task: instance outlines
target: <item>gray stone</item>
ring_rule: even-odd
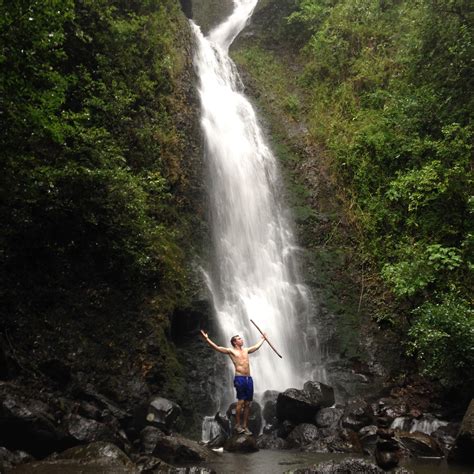
[[[307,445],[311,443],[319,438],[319,434],[318,429],[315,425],[307,423],[303,423],[295,427],[287,437],[287,442],[290,447],[301,447]]]
[[[257,447],[260,449],[288,449],[289,447],[287,442],[283,439],[273,435],[269,434],[261,434],[257,439]]]
[[[313,466],[292,471],[293,474],[353,474],[357,473],[364,474],[384,474],[385,472],[376,465],[364,459],[354,458],[350,458],[342,461],[334,461],[334,460],[322,462]]]
[[[463,418],[459,432],[455,440],[455,443],[448,456],[448,460],[461,463],[474,464],[474,399],[471,401]]]
[[[332,388],[319,382],[310,381],[305,383],[303,390],[292,388],[288,389],[284,392],[279,394],[277,400],[277,416],[279,420],[289,420],[295,423],[310,423],[314,422],[315,416],[319,409],[331,406],[334,402],[334,392]]]
[[[259,450],[255,436],[249,436],[242,434],[240,435],[235,435],[226,440],[224,445],[224,449],[229,452],[255,452]]]
[[[414,457],[443,457],[443,452],[436,440],[432,437],[420,432],[406,433],[408,432],[397,432],[395,436],[396,441],[398,441],[402,448],[404,448],[410,452]]]

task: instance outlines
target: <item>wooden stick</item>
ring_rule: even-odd
[[[251,318],[250,320],[251,322],[261,334],[276,354],[281,358],[282,358],[282,356],[275,348],[268,339],[257,325]]]

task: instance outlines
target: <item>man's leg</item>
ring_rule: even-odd
[[[244,421],[245,419],[245,411],[242,415],[243,408],[245,403],[244,400],[239,400],[237,401],[236,410],[236,429],[241,427],[241,420],[243,414],[244,417]]]
[[[250,410],[251,401],[244,401],[243,425],[241,426],[245,429],[246,427],[247,429]]]

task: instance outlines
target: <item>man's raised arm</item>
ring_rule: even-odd
[[[229,354],[230,350],[227,348],[216,345],[209,337],[207,333],[202,330],[200,332],[206,341],[213,349],[217,351],[225,354]]]
[[[260,341],[256,344],[255,345],[248,348],[248,353],[250,353],[254,352],[260,348],[265,341],[265,334]]]

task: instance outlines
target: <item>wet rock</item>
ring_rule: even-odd
[[[270,400],[265,403],[263,411],[263,417],[266,423],[269,424],[274,424],[277,422],[276,409],[277,402],[272,400]]]
[[[229,418],[225,415],[223,415],[219,412],[217,412],[214,419],[219,425],[222,431],[225,435],[230,436],[231,432],[231,422]]]
[[[443,450],[446,456],[450,451],[454,445],[456,436],[459,431],[460,427],[460,423],[448,423],[447,425],[439,427],[437,430],[432,433],[433,438],[437,441]]]
[[[285,439],[286,439],[291,432],[296,426],[296,424],[291,421],[287,420],[285,420],[277,426],[277,430],[276,432],[278,437]]]
[[[282,449],[288,449],[289,447],[287,442],[283,439],[271,434],[261,434],[257,439],[257,447],[260,449],[275,449],[273,450]]]
[[[156,445],[151,453],[167,462],[173,464],[199,462],[209,460],[213,455],[212,451],[194,441],[178,435],[167,435],[163,433],[163,436],[158,437]]]
[[[146,419],[147,423],[158,427],[167,431],[171,429],[181,413],[181,408],[175,403],[167,399],[160,397],[154,397],[148,401]]]
[[[259,450],[255,436],[248,436],[243,434],[241,435],[235,435],[230,438],[226,441],[224,445],[224,449],[229,452],[255,452]]]
[[[19,394],[10,386],[6,384],[0,386],[0,445],[10,450],[23,450],[38,458],[44,457],[56,451],[61,451],[75,445],[77,441],[66,435],[58,425],[58,421],[52,407],[42,401],[27,398]]]
[[[98,407],[103,411],[107,410],[112,416],[121,422],[124,422],[130,418],[130,414],[123,410],[96,389],[91,383],[87,382],[86,375],[79,373],[73,377],[71,384],[71,393],[77,398],[89,402]]]
[[[364,459],[352,458],[341,461],[337,461],[333,460],[322,462],[314,466],[291,471],[295,474],[352,474],[356,473],[373,474],[384,474],[384,471],[376,465]]]
[[[140,434],[140,450],[145,453],[149,454],[153,453],[160,439],[166,435],[162,431],[157,428],[153,426],[146,426]]]
[[[320,428],[328,428],[336,425],[342,416],[344,411],[342,408],[332,407],[327,408],[323,408],[316,413],[315,420],[315,424]]]
[[[118,444],[122,449],[125,445],[127,439],[121,436],[112,428],[103,423],[101,423],[92,419],[85,418],[77,414],[70,414],[64,418],[62,426],[66,434],[78,444],[99,442],[100,441]]]
[[[288,436],[286,440],[289,446],[293,448],[296,447],[301,447],[307,445],[311,443],[319,438],[319,434],[318,429],[315,425],[307,423],[303,423],[295,427]]]
[[[358,431],[365,426],[373,424],[374,418],[371,408],[365,400],[361,399],[356,399],[349,402],[344,411],[344,415],[342,416],[341,423],[343,427],[350,429],[354,431]]]
[[[13,452],[3,447],[0,447],[0,471],[2,473],[16,465],[34,461],[34,458],[27,453],[23,451],[15,451]]]
[[[133,460],[138,468],[140,472],[148,474],[161,473],[168,473],[174,467],[155,456],[145,454],[141,454],[133,458]]]
[[[248,428],[256,437],[260,433],[262,425],[262,418],[261,409],[260,405],[256,402],[252,402],[250,408],[250,412],[248,422]],[[237,403],[233,402],[229,407],[226,414],[231,423],[231,429],[233,430],[236,424],[236,409]],[[243,412],[240,416],[243,417]]]
[[[87,445],[75,447],[67,450],[47,460],[20,465],[11,472],[15,474],[49,474],[54,473],[91,474],[100,472],[102,474],[138,474],[139,470],[123,452],[115,445],[108,443],[99,442]]]
[[[335,402],[334,392],[333,388],[327,385],[317,381],[308,381],[304,384],[303,389],[309,396],[313,404],[318,404],[321,408],[333,406]]]
[[[471,464],[474,464],[474,399],[471,401],[463,418],[459,432],[455,440],[455,444],[449,454],[448,461]]]
[[[400,446],[396,440],[395,440],[393,431],[389,430],[378,430],[377,432],[378,436],[374,453],[377,464],[385,470],[391,469],[399,465],[402,454]]]
[[[363,448],[364,453],[372,455],[374,453],[377,441],[377,435],[378,427],[374,425],[370,425],[362,428],[359,432],[359,439],[361,444]]]
[[[332,388],[324,384],[317,382],[310,381],[305,383],[303,390],[291,388],[278,395],[277,402],[277,416],[279,420],[289,420],[295,423],[312,423],[319,409],[331,406],[334,402],[334,392]]]
[[[442,457],[443,453],[441,448],[434,438],[423,433],[417,432],[410,433],[404,432],[396,432],[395,438],[403,448],[407,449],[414,457]]]
[[[225,443],[229,436],[223,433],[220,433],[210,440],[206,445],[208,448],[213,449],[223,447]]]

